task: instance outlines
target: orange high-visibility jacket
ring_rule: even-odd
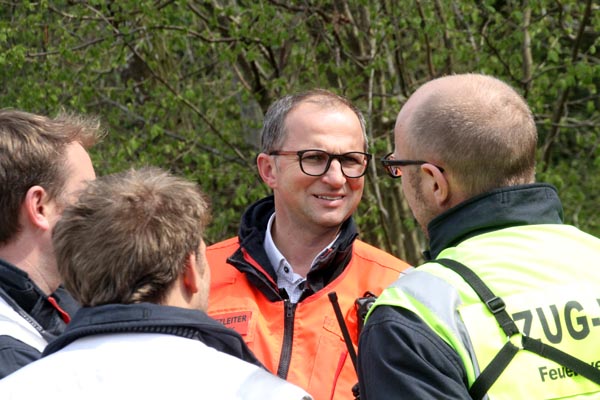
[[[357,376],[328,296],[329,292],[335,291],[356,352],[358,340],[358,321],[354,301],[369,291],[376,295],[398,278],[400,272],[408,267],[406,263],[385,252],[358,240],[354,240],[351,246],[346,249],[347,256],[342,257],[347,264],[341,273],[321,289],[293,304],[280,296],[275,279],[250,254],[246,247],[240,247],[239,240],[235,237],[213,245],[206,250],[211,272],[211,287],[208,315],[239,332],[260,361],[272,372],[305,389],[317,400],[344,399],[353,399],[352,388],[357,382]],[[256,253],[264,259],[264,251]]]

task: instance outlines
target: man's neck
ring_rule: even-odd
[[[304,277],[306,277],[311,268],[315,257],[325,249],[335,238],[338,232],[337,230],[323,230],[319,233],[301,229],[295,230],[290,230],[277,225],[277,219],[274,220],[271,233],[274,243],[277,248],[293,268],[294,272]]]
[[[12,242],[7,245],[0,247],[0,257],[4,260],[27,273],[30,279],[45,293],[49,295],[55,291],[61,283],[58,277],[58,272],[52,273],[49,269],[49,264],[38,248],[34,246],[29,246],[21,239]]]

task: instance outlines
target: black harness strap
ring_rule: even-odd
[[[451,259],[440,259],[435,261],[447,267],[462,277],[473,289],[479,297],[486,305],[492,313],[507,336],[510,337],[520,332],[518,328],[512,319],[505,310],[505,304],[503,300],[495,295],[479,277],[470,269],[463,264]]]
[[[358,373],[357,366],[357,355],[351,340],[351,338],[342,313],[338,300],[337,293],[335,292],[329,292],[328,296],[332,305],[341,331],[346,345],[355,371]],[[359,385],[357,382],[351,389],[355,400],[360,400],[360,390]]]
[[[507,337],[511,337],[519,332],[518,328],[506,311],[504,301],[495,295],[479,277],[470,269],[463,264],[451,259],[440,259],[435,261],[447,267],[462,277],[473,289],[482,301],[492,313],[500,326]],[[482,399],[502,373],[517,353],[519,349],[508,340],[507,342],[489,364],[488,367],[483,370],[469,389],[469,393],[472,399],[477,400]]]
[[[533,352],[543,357],[554,361],[599,385],[600,385],[600,370],[585,362],[564,352],[557,348],[541,342],[539,339],[523,336],[522,341],[523,349]]]
[[[473,400],[481,400],[507,367],[519,350],[509,339],[492,360],[488,366],[483,370],[473,383],[473,384],[469,389],[469,394]]]
[[[505,304],[503,300],[495,295],[479,277],[473,271],[463,264],[455,260],[447,259],[439,259],[434,261],[443,265],[461,276],[472,288],[492,313],[508,338],[519,333],[519,329],[505,309]],[[554,347],[543,343],[539,340],[522,335],[522,345],[523,349],[530,351],[566,367],[600,385],[600,371],[589,364]],[[519,349],[509,339],[499,352],[477,378],[469,390],[472,399],[478,400],[483,398],[517,353]]]

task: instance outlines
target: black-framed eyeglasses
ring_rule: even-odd
[[[341,154],[333,154],[322,150],[314,149],[308,149],[297,151],[272,151],[267,154],[274,156],[286,156],[290,155],[297,156],[299,161],[300,167],[303,173],[310,176],[322,176],[329,170],[332,160],[337,159],[340,164],[343,175],[349,178],[359,178],[365,174],[372,155],[364,152],[349,152]]]
[[[428,163],[433,165],[437,168],[443,173],[444,172],[444,168],[423,160],[397,160],[393,159],[393,152],[385,156],[380,160],[382,165],[389,176],[393,178],[399,178],[402,176],[402,172],[399,167],[403,166],[416,165],[422,165]]]

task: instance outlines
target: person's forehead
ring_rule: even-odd
[[[338,113],[334,115],[320,114],[313,115],[307,114],[300,114],[288,125],[283,143],[297,143],[315,144],[323,142],[330,143],[333,141],[343,145],[349,143],[353,145],[364,145],[365,141],[363,132],[360,123],[356,120],[351,119],[348,115]]]
[[[354,114],[354,111],[347,105],[339,101],[316,97],[312,97],[301,101],[291,108],[286,117],[286,120],[293,116],[297,116],[298,114],[311,113],[350,113]]]
[[[292,130],[298,126],[304,127],[309,126],[318,127],[328,123],[337,118],[339,123],[345,125],[351,125],[362,132],[362,126],[358,116],[352,109],[343,103],[335,102],[317,103],[309,101],[304,101],[292,109],[287,115],[284,122],[285,131]]]

